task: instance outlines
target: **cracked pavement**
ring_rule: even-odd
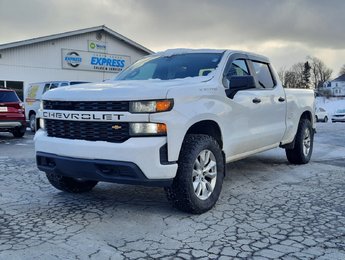
[[[93,191],[85,194],[67,194],[54,189],[48,182],[43,173],[38,171],[35,165],[32,136],[30,132],[22,139],[14,139],[8,134],[0,133],[0,259],[135,259],[142,258],[191,259],[322,259],[345,259],[345,124],[318,123],[312,160],[309,164],[300,166],[291,165],[286,160],[284,150],[276,149],[227,165],[227,173],[220,198],[215,208],[203,215],[191,215],[177,211],[168,204],[163,189],[146,187],[101,183],[97,185]]]

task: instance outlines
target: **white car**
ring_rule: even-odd
[[[227,162],[235,161],[266,150],[278,147],[285,148],[288,161],[294,164],[304,164],[309,162],[313,150],[314,122],[314,94],[312,90],[292,89],[284,89],[277,74],[268,58],[251,53],[227,50],[194,50],[178,49],[155,54],[143,58],[124,71],[112,82],[74,86],[54,89],[44,94],[38,122],[40,127],[35,136],[35,148],[38,168],[45,173],[50,183],[59,190],[70,192],[81,192],[90,191],[99,181],[158,186],[163,186],[172,205],[184,211],[195,213],[201,213],[213,208],[220,194]]]
[[[315,112],[315,118],[316,122],[326,122],[324,123],[328,122],[328,114],[326,110],[320,107],[321,108],[317,108]]]
[[[338,109],[333,115],[331,121],[332,119],[332,123],[339,122],[345,122],[345,109]]]
[[[46,82],[30,83],[27,89],[24,94],[25,112],[26,118],[29,122],[29,126],[31,130],[31,131],[35,132],[36,122],[36,115],[40,105],[42,95],[47,91],[53,89],[60,87],[85,83],[89,83],[90,82],[80,81],[50,81]]]

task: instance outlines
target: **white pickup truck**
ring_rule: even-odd
[[[65,87],[47,92],[44,96],[37,123],[39,129],[35,136],[35,148],[38,168],[45,173],[51,184],[58,189],[68,192],[83,192],[91,190],[99,181],[160,186],[165,187],[168,198],[177,209],[193,213],[202,213],[212,208],[219,197],[225,172],[225,164],[273,148],[280,147],[285,148],[288,161],[294,164],[307,164],[312,154],[315,127],[314,122],[314,92],[309,90],[284,89],[275,71],[267,58],[259,55],[240,51],[220,50],[197,50],[177,49],[151,55],[143,58],[124,71],[112,82]]]

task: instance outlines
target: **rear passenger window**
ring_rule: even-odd
[[[264,88],[272,88],[274,87],[274,83],[269,66],[268,64],[255,61],[252,61],[260,86]]]

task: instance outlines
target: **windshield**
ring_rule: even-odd
[[[335,112],[338,113],[345,113],[345,109],[339,109]]]
[[[206,76],[216,68],[222,57],[223,53],[189,53],[187,54],[178,54],[170,56],[148,56],[138,61],[120,74],[118,76],[115,80],[139,80],[158,79],[163,80],[178,79],[190,77]]]
[[[16,94],[15,92],[11,91],[1,91],[0,94],[0,102],[18,102],[19,100],[19,99]]]

